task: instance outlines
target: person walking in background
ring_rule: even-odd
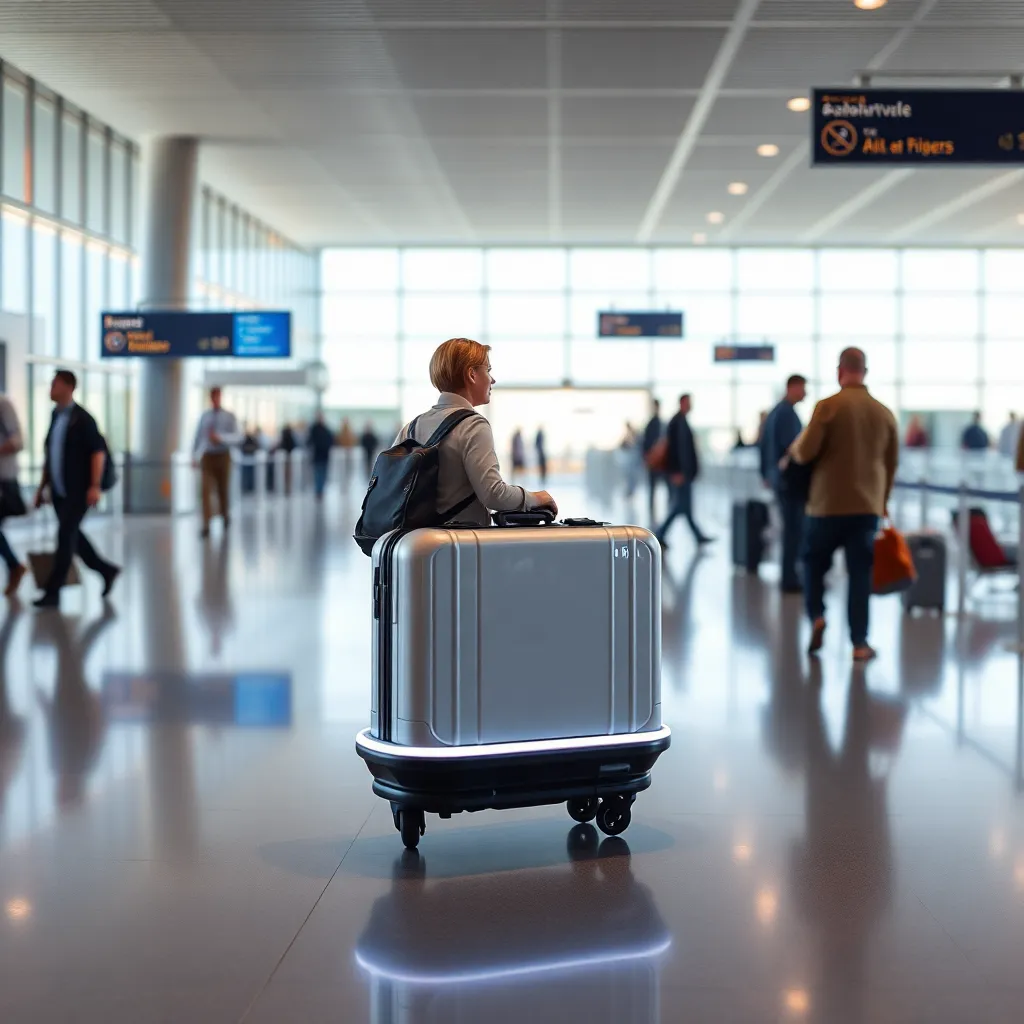
[[[694,518],[692,509],[693,497],[693,486],[700,472],[700,463],[694,437],[687,418],[692,406],[691,395],[683,394],[679,401],[679,410],[669,422],[666,430],[668,439],[667,473],[672,490],[672,499],[668,516],[655,534],[664,548],[668,547],[666,540],[667,531],[676,518],[681,515],[686,518],[697,544],[703,546],[713,540],[699,528]]]
[[[59,608],[60,591],[66,580],[74,555],[78,554],[87,567],[101,576],[104,582],[103,597],[109,595],[121,570],[98,554],[80,528],[89,509],[93,508],[100,502],[107,449],[94,418],[73,400],[78,381],[72,371],[61,369],[56,372],[51,386],[50,397],[55,406],[44,446],[45,457],[42,478],[35,496],[35,507],[39,509],[50,495],[59,522],[57,546],[50,575],[41,597],[34,602],[37,608]]]
[[[374,429],[372,422],[368,421],[360,438],[360,444],[363,450],[365,459],[366,474],[368,479],[372,475],[374,460],[380,445],[380,441]]]
[[[323,413],[319,412],[316,417],[315,421],[310,429],[307,443],[311,453],[315,493],[318,501],[322,500],[326,485],[331,454],[334,444],[334,435],[325,424]]]
[[[780,465],[803,428],[795,407],[806,398],[806,379],[800,375],[791,375],[787,381],[785,396],[768,415],[762,430],[761,449],[762,474],[775,495],[782,521],[781,588],[786,595],[802,593],[801,581],[797,569],[803,535],[805,495],[788,493],[785,478]]]
[[[911,449],[923,449],[928,447],[929,440],[927,432],[920,416],[916,414],[912,416],[908,426],[904,443],[906,448]]]
[[[203,524],[201,534],[203,538],[208,537],[213,516],[213,496],[216,491],[219,512],[225,529],[230,528],[230,495],[231,447],[241,440],[235,415],[222,407],[222,389],[214,386],[209,393],[211,406],[200,418],[193,445],[193,464],[200,468]]]
[[[652,415],[645,427],[642,439],[642,456],[645,460],[650,452],[661,439],[664,431],[664,427],[660,415],[660,403],[657,399],[652,402]],[[662,476],[661,472],[648,468],[649,496],[649,506],[651,521],[653,522],[655,514],[655,502],[657,485]]]
[[[292,491],[292,454],[299,446],[294,430],[289,423],[282,424],[277,450],[284,453],[285,457],[283,461],[284,467],[284,495],[290,495]]]
[[[999,437],[998,446],[999,453],[1009,460],[1015,460],[1021,435],[1021,424],[1018,420],[1016,413],[1010,411],[1008,421],[1003,427]]]
[[[986,451],[990,446],[990,438],[982,423],[982,417],[980,412],[975,412],[972,417],[972,421],[964,430],[961,436],[961,448],[966,451]]]
[[[537,431],[535,439],[535,447],[538,463],[538,470],[542,488],[546,486],[548,469],[547,465],[546,440],[544,429],[541,425]]]
[[[514,480],[524,471],[526,463],[525,444],[521,428],[516,428],[512,438],[511,450],[512,462],[512,469],[511,478]]]
[[[874,557],[874,543],[880,516],[884,516],[896,475],[899,453],[898,427],[891,411],[870,395],[864,383],[867,370],[865,355],[859,348],[848,348],[841,353],[838,370],[839,392],[818,403],[809,423],[790,449],[791,457],[800,465],[815,464],[810,486],[805,533],[805,589],[807,614],[813,625],[809,653],[814,654],[822,648],[825,630],[824,581],[837,549],[843,548],[848,574],[848,618],[854,661],[866,662],[876,655],[869,643],[869,607]]]
[[[7,395],[0,395],[0,526],[4,518],[25,515],[26,508],[18,481],[18,453],[25,447],[19,419],[13,404]],[[26,568],[18,559],[4,533],[0,529],[0,556],[8,569],[8,581],[4,593],[8,598],[15,595],[26,573]]]
[[[625,480],[625,493],[627,501],[632,501],[639,483],[641,466],[640,441],[637,432],[628,421],[625,425],[625,432],[620,445],[623,472]]]

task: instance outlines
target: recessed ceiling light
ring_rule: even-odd
[[[706,217],[708,223],[715,225],[722,224],[725,218],[724,213],[717,211],[710,211]]]
[[[698,245],[706,244],[708,237],[706,233],[702,232],[697,232],[693,234],[692,239],[693,244]]]
[[[809,110],[811,105],[810,99],[805,96],[798,96],[790,99],[787,103],[788,109],[795,112],[805,112]]]
[[[765,143],[767,144],[762,144],[757,147],[757,152],[759,156],[770,158],[778,155],[779,151],[778,145],[771,143]]]
[[[748,191],[748,185],[744,182],[733,182],[728,185],[727,191],[730,195],[739,196],[745,195]]]
[[[854,0],[855,6],[863,10],[874,10],[883,7],[887,2],[887,0]]]

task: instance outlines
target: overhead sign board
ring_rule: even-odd
[[[288,358],[291,353],[291,313],[284,311],[203,312],[172,311],[130,312],[105,312],[101,314],[101,356],[107,358],[139,357],[176,358],[210,357],[265,358]]]
[[[812,148],[814,166],[886,165],[932,166],[970,164],[1024,164],[1024,90],[864,89],[847,87],[813,90]]]
[[[775,362],[775,349],[773,345],[723,345],[715,345],[714,354],[715,363],[726,362]]]
[[[602,338],[680,338],[683,334],[683,312],[659,311],[629,312],[608,311],[598,312],[598,336]]]

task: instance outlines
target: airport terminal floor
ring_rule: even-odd
[[[877,662],[854,670],[842,628],[833,628],[819,663],[809,664],[799,599],[779,597],[772,568],[761,579],[733,573],[721,521],[718,543],[697,556],[681,527],[666,558],[664,585],[664,708],[674,737],[621,838],[573,824],[563,806],[429,819],[418,853],[407,853],[352,741],[367,721],[370,667],[369,564],[349,538],[359,496],[354,488],[318,507],[305,495],[248,507],[227,536],[202,543],[191,517],[93,523],[94,539],[127,567],[111,605],[104,607],[94,581],[66,594],[62,616],[12,605],[0,623],[3,689],[0,714],[0,1019],[11,1024],[289,1022],[499,1022],[580,1020],[619,1023],[820,1021],[826,1024],[952,1024],[1020,1021],[1024,986],[1024,815],[1020,795],[1020,664],[1006,644],[1016,636],[1016,597],[997,590],[982,599],[958,637],[954,618],[902,617],[896,598],[873,603]],[[564,483],[558,490],[566,515],[593,512],[582,491]],[[708,490],[700,508],[712,520],[729,506]],[[838,577],[829,595],[838,620],[845,586]]]

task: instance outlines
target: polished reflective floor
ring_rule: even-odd
[[[983,1024],[1024,1020],[1024,805],[1015,594],[983,590],[961,630],[952,617],[902,617],[896,599],[875,600],[873,626],[879,661],[855,672],[840,624],[845,587],[838,573],[830,594],[834,621],[820,662],[809,665],[799,600],[779,598],[772,566],[759,579],[734,574],[728,560],[724,496],[703,495],[702,513],[722,539],[700,558],[679,525],[665,565],[663,701],[674,736],[624,836],[608,840],[558,807],[430,819],[418,856],[404,854],[387,805],[374,796],[352,737],[366,722],[369,699],[368,563],[349,538],[358,498],[354,492],[317,507],[304,496],[248,509],[227,539],[201,543],[191,519],[94,525],[95,541],[127,566],[111,606],[103,607],[95,581],[67,594],[61,617],[12,606],[0,620],[0,1017],[5,1023],[296,1022],[486,1024],[816,1021],[825,1024]],[[603,514],[580,490],[558,488],[566,515]]]

